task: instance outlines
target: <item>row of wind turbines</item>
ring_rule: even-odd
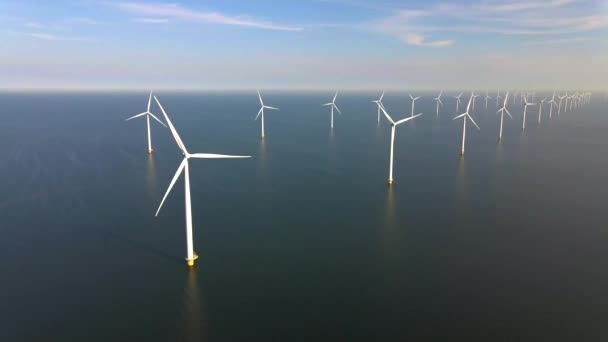
[[[193,267],[198,255],[194,252],[193,241],[193,231],[191,197],[189,173],[189,159],[222,159],[251,158],[251,156],[231,155],[203,153],[190,153],[184,144],[166,112],[157,97],[152,95],[152,90],[149,95],[146,111],[126,119],[126,121],[145,116],[147,129],[148,154],[153,154],[150,125],[150,118],[155,120],[164,127],[169,129],[179,149],[183,155],[183,159],[179,166],[166,191],[155,214],[157,216],[178,178],[184,173],[184,185],[187,251],[186,262],[189,267]],[[394,142],[397,127],[422,115],[422,113],[415,114],[415,102],[422,97],[408,96],[412,99],[410,117],[395,121],[387,111],[383,103],[385,92],[381,93],[380,99],[371,101],[377,105],[377,120],[380,124],[381,112],[391,125],[391,133],[389,171],[389,177],[388,182],[389,186],[393,184],[393,168]],[[564,112],[573,110],[585,104],[591,103],[591,92],[577,92],[560,96],[555,92],[547,103],[548,98],[541,99],[538,120],[539,125],[541,121],[544,102],[550,105],[549,116],[551,119],[554,105],[558,107],[558,116],[562,110],[562,101],[564,101]],[[460,154],[464,157],[467,121],[470,121],[479,131],[480,128],[471,115],[474,111],[477,95],[472,90],[465,112],[457,115],[453,120],[463,119],[462,143]],[[261,138],[265,139],[264,122],[265,109],[272,110],[280,110],[275,107],[265,105],[259,90],[257,93],[260,104],[260,108],[254,120],[261,118]],[[511,93],[506,92],[502,106],[497,112],[500,116],[499,142],[502,138],[504,115],[512,116],[507,107]],[[522,129],[525,130],[526,116],[529,107],[538,105],[537,103],[529,102],[529,98],[534,98],[534,94],[525,93],[521,91],[520,98],[524,105]],[[342,114],[336,103],[338,92],[336,92],[331,102],[321,105],[330,108],[330,127],[334,128],[334,110]],[[151,103],[153,97],[164,117],[167,124],[164,123],[151,112]],[[439,115],[439,108],[445,105],[441,99],[443,92],[433,99],[436,103],[436,115]],[[463,92],[454,97],[456,101],[456,112],[459,113]],[[486,109],[491,98],[486,91],[485,103]],[[498,109],[500,96],[500,89],[496,97],[496,105]],[[557,96],[559,103],[555,101]]]

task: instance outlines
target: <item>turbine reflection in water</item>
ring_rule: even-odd
[[[206,321],[203,312],[204,304],[200,292],[197,275],[197,270],[194,268],[188,268],[185,288],[184,286],[182,316],[184,326],[181,332],[183,337],[182,340],[196,342],[202,341],[206,339]]]

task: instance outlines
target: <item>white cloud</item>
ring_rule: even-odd
[[[181,6],[177,4],[151,4],[131,2],[119,3],[117,5],[120,9],[141,15],[165,17],[171,17],[190,21],[214,24],[237,26],[271,30],[290,31],[300,31],[303,29],[298,26],[282,25],[266,21],[262,21],[246,17],[238,17],[230,16],[217,12],[196,11]]]
[[[135,22],[136,22],[152,24],[165,24],[169,22],[170,21],[166,18],[136,18],[132,20]]]
[[[86,17],[77,17],[79,18],[74,18],[73,21],[78,23],[92,25],[96,25],[97,23],[97,21],[93,19]]]
[[[90,39],[84,38],[70,37],[60,36],[52,34],[44,33],[29,33],[25,34],[35,39],[41,40],[54,41],[90,41]]]
[[[404,41],[410,45],[430,47],[440,48],[441,47],[447,47],[453,45],[455,42],[452,40],[443,40],[439,41],[427,42],[424,36],[414,33],[410,33],[406,35]]]
[[[42,24],[35,22],[29,21],[25,23],[24,26],[30,28],[39,28],[37,29],[43,28],[46,26]]]

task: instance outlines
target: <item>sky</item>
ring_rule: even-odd
[[[401,0],[189,0],[165,2],[94,0],[0,0],[0,88],[9,89],[274,89],[460,89],[479,88],[572,89],[577,88],[606,89],[608,81],[608,1],[604,0]]]

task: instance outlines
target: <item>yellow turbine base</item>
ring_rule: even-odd
[[[153,154],[153,150],[151,149],[149,149],[148,152],[149,155]]]
[[[464,151],[460,151],[460,155],[461,157],[464,156],[465,152]]]
[[[190,259],[186,258],[187,264],[189,267],[193,267],[194,265],[195,260],[199,259],[198,258],[198,256],[195,252],[194,255],[192,259]]]
[[[393,180],[391,179],[388,180],[388,184],[390,187],[393,183]]]

